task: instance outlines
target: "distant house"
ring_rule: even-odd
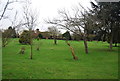
[[[47,39],[51,38],[50,32],[46,31],[44,32],[40,32],[41,35],[42,33],[43,38]]]
[[[39,29],[35,29],[37,30],[33,31],[33,37],[36,38],[39,36],[40,33],[42,36],[42,38],[47,39],[48,39],[52,36],[50,36],[50,32],[46,31],[44,32],[40,32]]]

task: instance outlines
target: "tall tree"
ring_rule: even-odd
[[[79,4],[78,8],[77,6],[76,9],[73,10],[74,14],[71,15],[70,13],[65,10],[59,10],[58,12],[61,18],[59,19],[55,19],[51,20],[53,21],[49,20],[46,22],[52,24],[59,26],[68,30],[79,36],[83,38],[84,42],[85,50],[86,54],[88,54],[88,49],[87,40],[87,36],[88,32],[87,34],[88,31],[87,31],[90,26],[92,23],[89,17],[87,16],[89,15],[87,10]],[[76,31],[77,30],[80,32],[76,33]],[[83,11],[80,10],[82,7]]]
[[[31,1],[30,0],[26,0],[26,2],[23,8],[23,13],[24,13],[23,17],[23,21],[27,24],[25,24],[26,29],[27,27],[29,31],[30,36],[29,34],[31,42],[30,43],[30,51],[31,49],[30,55],[30,59],[34,58],[33,57],[33,43],[32,32],[35,27],[36,25],[37,27],[38,21],[37,23],[38,16],[37,12],[36,12],[33,10],[32,9],[30,5],[31,5]]]
[[[120,10],[120,2],[99,2],[96,4],[95,5],[92,1],[91,3],[93,7],[92,13],[97,16],[96,19],[96,20],[99,24],[99,27],[97,23],[97,25],[99,29],[99,32],[101,32],[101,37],[106,38],[109,40],[110,46],[109,46],[112,51],[112,45],[114,42],[115,41],[116,41],[116,44],[119,39],[117,39],[120,29],[119,25],[120,19],[120,15],[119,17],[120,12],[119,8]],[[114,40],[115,38],[116,40]]]

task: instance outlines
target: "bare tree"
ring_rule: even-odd
[[[74,9],[73,10],[74,14],[71,15],[68,11],[64,10],[59,10],[58,13],[59,14],[61,18],[57,19],[53,19],[52,21],[50,20],[45,21],[50,24],[55,24],[53,25],[59,26],[68,30],[72,32],[77,35],[82,37],[84,41],[85,51],[87,55],[88,53],[88,48],[87,41],[86,36],[87,38],[87,31],[89,30],[89,26],[90,28],[92,24],[92,20],[89,18],[88,14],[89,16],[89,14],[86,9],[79,4],[79,6]],[[83,11],[80,10],[82,7]],[[80,32],[75,32],[77,30]]]
[[[17,21],[17,12],[16,12],[13,19],[11,19],[7,18],[11,21],[11,26],[7,29],[2,32],[2,43],[3,45],[1,46],[6,47],[7,44],[8,46],[8,44],[11,40],[11,38],[17,37],[18,37],[19,32],[18,34],[20,28],[28,23],[24,23],[20,20],[21,21]],[[9,28],[10,28],[10,29],[9,30]],[[13,36],[14,34],[14,37]]]
[[[54,40],[54,41],[55,46],[57,43],[57,36],[58,36],[60,32],[59,31],[56,27],[52,26],[54,27],[49,27],[48,30],[51,34]]]
[[[10,41],[11,35],[10,35],[12,31],[10,30],[12,29],[7,29],[3,31],[2,34],[2,47],[6,47],[6,44],[7,46]]]
[[[4,6],[0,8],[0,21],[4,20],[2,19],[7,19],[11,21],[12,24],[10,25],[14,28],[11,29],[14,30],[18,28],[18,26],[21,27],[19,25],[22,23],[17,23],[15,22],[17,18],[17,12],[15,13],[14,18],[12,21],[7,14],[6,16],[5,13],[10,10],[11,11],[14,9],[9,7],[11,6],[9,5],[13,5],[11,4],[18,2],[22,2],[19,0],[6,0],[6,1],[5,5],[2,4],[2,0],[0,3],[0,7],[2,5]],[[3,44],[2,42],[3,46],[4,47],[9,43],[11,36],[9,35],[13,32],[11,31],[10,31],[7,29],[3,31],[2,34],[2,40]],[[23,23],[22,25],[24,25]]]
[[[28,28],[30,36],[30,42],[31,40],[30,44],[30,48],[31,50],[30,55],[30,59],[34,58],[32,57],[33,55],[33,50],[32,52],[33,44],[33,38],[32,37],[33,33],[32,35],[33,30],[37,24],[38,14],[30,8],[30,4],[31,4],[30,0],[26,0],[26,2],[23,8],[23,13],[24,13],[23,17],[25,24],[26,22],[25,27]]]

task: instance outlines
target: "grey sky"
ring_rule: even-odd
[[[36,9],[37,12],[39,12],[39,20],[40,24],[35,28],[39,28],[42,32],[43,31],[47,30],[48,25],[44,22],[44,19],[50,18],[51,19],[55,17],[58,17],[58,12],[57,14],[58,9],[62,9],[64,8],[69,10],[77,5],[79,4],[77,3],[81,3],[84,7],[89,7],[89,8],[91,7],[90,2],[90,0],[30,0],[32,1],[32,8]],[[23,17],[22,16],[22,4],[16,3],[9,5],[9,8],[13,9],[12,11],[8,11],[7,10],[6,15],[8,15],[10,20],[13,20],[13,15],[14,15],[16,10],[19,12],[18,17],[19,18]],[[11,22],[8,20],[4,19],[3,21],[0,21],[0,25],[3,25],[0,27],[4,28],[3,27],[5,28],[11,25]],[[2,0],[5,4],[5,1],[8,1],[6,0]],[[94,0],[91,0],[92,1]]]
[[[96,1],[103,2],[119,2],[120,0],[98,0]]]

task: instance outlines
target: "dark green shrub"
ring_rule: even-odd
[[[19,43],[24,44],[30,44],[31,43],[30,36],[30,32],[26,30],[25,31],[24,30],[20,36],[19,41]]]
[[[38,34],[38,36],[41,40],[43,37],[43,35],[42,34]]]

